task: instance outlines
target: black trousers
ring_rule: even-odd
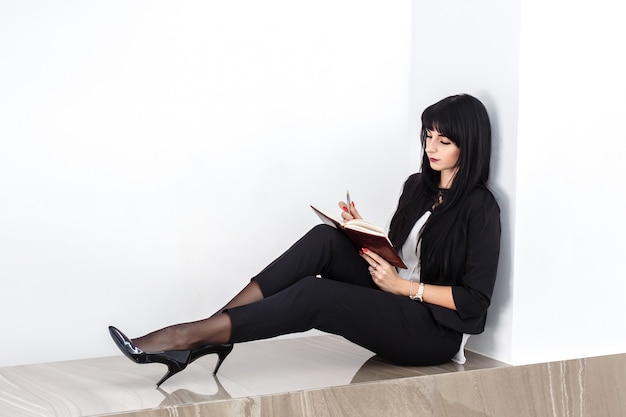
[[[341,336],[393,362],[409,365],[433,365],[449,361],[459,349],[462,333],[440,326],[433,318],[427,305],[380,290],[372,281],[367,264],[360,256],[351,241],[341,232],[329,226],[321,225],[315,227],[255,277],[265,298],[258,302],[228,310],[232,323],[232,343],[275,337],[279,335],[316,329]]]

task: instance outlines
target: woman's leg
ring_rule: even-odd
[[[431,365],[448,361],[458,350],[461,340],[461,333],[441,327],[433,318],[427,305],[382,291],[314,277],[307,277],[286,289],[261,301],[227,310],[232,324],[230,342],[234,343],[267,338],[289,333],[306,331],[313,328],[339,335],[392,361],[412,365]]]
[[[426,305],[379,290],[316,277],[306,277],[284,290],[254,303],[236,307],[211,318],[166,329],[170,339],[187,338],[198,346],[211,344],[234,343],[268,338],[284,334],[307,331],[314,328],[341,336],[394,362],[410,365],[432,365],[449,361],[458,350],[461,340],[461,333],[444,328],[436,323]],[[185,349],[191,346],[180,346],[176,349]],[[190,334],[184,335],[185,330],[191,330]],[[142,349],[149,348],[138,345]]]
[[[253,278],[259,285],[262,292],[265,297],[275,294],[292,285],[305,277],[320,275],[326,278],[372,288],[376,288],[368,269],[368,265],[360,256],[353,243],[341,232],[332,227],[325,225],[318,225],[312,229],[284,253]]]
[[[134,345],[146,352],[154,352],[170,350],[186,350],[212,344],[221,344],[226,343],[230,340],[232,327],[229,315],[225,313],[219,313],[209,318],[198,321],[177,324],[169,326],[132,340]]]
[[[263,294],[259,285],[256,280],[252,279],[240,292],[223,307],[214,313],[212,317],[216,316],[222,313],[226,309],[248,304],[258,301],[264,298]]]
[[[133,340],[134,344],[145,351],[153,351],[187,349],[207,344],[226,343],[230,338],[230,316],[220,313],[224,310],[257,302],[294,284],[304,277],[312,275],[321,275],[325,277],[368,287],[375,287],[372,281],[365,261],[358,255],[358,251],[344,234],[329,226],[319,225],[311,230],[282,255],[252,279],[246,287],[221,309],[208,319],[169,326]]]

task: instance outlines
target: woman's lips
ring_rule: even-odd
[[[440,160],[436,158],[431,158],[433,157],[429,158],[429,161],[435,163],[433,162],[437,162]]]

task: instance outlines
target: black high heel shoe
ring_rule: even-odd
[[[233,344],[209,345],[203,346],[196,349],[182,350],[174,350],[155,352],[145,352],[133,344],[131,340],[115,327],[109,325],[109,331],[114,342],[124,355],[137,364],[156,363],[166,364],[168,370],[161,380],[157,384],[158,387],[172,376],[182,371],[191,363],[197,359],[205,355],[215,353],[218,355],[218,360],[213,372],[213,376],[217,373],[223,361],[233,349]]]

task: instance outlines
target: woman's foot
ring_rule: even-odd
[[[113,326],[109,326],[109,331],[112,338],[120,350],[131,360],[136,363],[142,364],[149,363],[159,363],[164,364],[169,368],[164,377],[156,384],[159,386],[173,375],[183,370],[191,363],[200,357],[214,353],[218,354],[218,361],[213,372],[214,376],[224,360],[233,349],[233,345],[228,343],[212,345],[206,345],[192,349],[186,349],[162,350],[154,352],[148,352],[137,346],[125,335],[119,330]]]
[[[141,337],[136,338],[132,340],[133,345],[147,352],[154,352],[172,350],[188,350],[192,347],[185,330],[185,324],[180,324],[178,325],[170,326],[150,333]]]
[[[229,313],[222,313],[212,317],[194,322],[190,322],[173,325],[150,333],[146,335],[132,340],[133,345],[141,349],[146,352],[154,352],[172,350],[189,350],[208,345],[218,345],[230,342],[231,330],[231,323]]]

